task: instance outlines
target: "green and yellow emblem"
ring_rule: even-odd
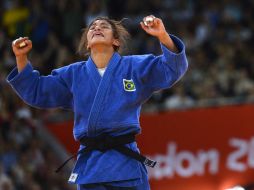
[[[132,79],[131,80],[123,79],[123,82],[124,90],[129,92],[134,91],[136,90],[135,85]]]

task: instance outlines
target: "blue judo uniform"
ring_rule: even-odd
[[[103,77],[101,77],[91,57],[86,61],[78,62],[52,71],[52,74],[48,76],[40,76],[39,72],[33,69],[30,62],[19,74],[16,67],[8,76],[7,80],[19,96],[29,105],[40,108],[55,108],[57,107],[71,109],[74,113],[74,126],[73,133],[76,141],[85,136],[92,137],[105,133],[115,136],[126,134],[131,132],[140,133],[140,127],[139,119],[141,106],[151,95],[155,91],[171,87],[175,83],[181,78],[186,71],[188,65],[185,53],[185,47],[181,40],[174,36],[170,35],[179,50],[177,54],[170,51],[163,45],[161,44],[163,54],[159,56],[155,56],[151,54],[145,55],[141,55],[121,56],[115,52],[109,62]],[[76,163],[69,180],[70,183],[81,184],[78,189],[99,189],[99,184],[120,187],[126,187],[130,189],[148,190],[149,186],[147,180],[147,173],[144,165],[134,159],[122,154],[115,150],[109,150],[105,152],[93,151],[79,155]],[[126,145],[132,150],[139,151],[135,142]],[[84,148],[81,144],[80,149]]]

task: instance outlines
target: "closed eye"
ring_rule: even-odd
[[[103,29],[110,29],[110,26],[108,24],[104,23],[102,23],[101,25],[100,23],[100,28]],[[94,30],[97,25],[95,24],[93,24],[90,28],[89,30]]]
[[[103,28],[110,28],[110,26],[108,24],[104,23],[103,22],[100,26]]]

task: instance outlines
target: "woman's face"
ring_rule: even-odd
[[[112,26],[105,20],[96,20],[90,27],[87,34],[87,43],[88,41],[87,48],[91,49],[95,47],[104,46],[112,47],[113,49],[113,46],[119,46],[119,41],[113,37],[113,33]]]

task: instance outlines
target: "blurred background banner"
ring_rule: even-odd
[[[138,142],[141,152],[157,161],[158,162],[155,168],[149,169],[149,173],[152,189],[161,190],[195,190],[199,189],[206,190],[222,190],[236,186],[252,183],[254,174],[254,132],[253,121],[254,105],[246,105],[244,106],[232,106],[201,109],[196,109],[185,111],[178,111],[159,114],[144,114],[141,118],[142,134],[138,136]],[[52,123],[47,125],[48,129],[63,143],[70,152],[75,153],[78,147],[73,141],[72,132],[73,121],[67,122],[54,124]]]
[[[139,142],[141,146],[141,151],[152,156],[152,158],[158,161],[158,167],[149,170],[151,185],[156,189],[165,190],[169,189],[176,190],[195,190],[199,189],[210,190],[222,190],[239,185],[249,183],[253,181],[254,171],[254,135],[253,120],[254,106],[232,106],[228,107],[223,107],[204,109],[199,109],[179,112],[175,112],[153,115],[145,115],[142,117],[143,131]]]

